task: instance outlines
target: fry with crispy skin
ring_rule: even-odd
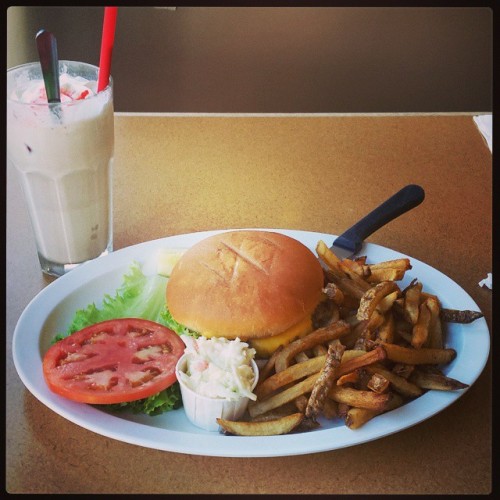
[[[429,327],[431,318],[431,314],[429,309],[427,305],[427,300],[426,300],[419,305],[419,311],[417,320],[412,329],[411,345],[417,349],[422,347],[427,341],[429,333]]]
[[[484,316],[481,312],[474,311],[468,310],[459,310],[446,308],[442,308],[440,313],[442,321],[449,322],[460,323],[465,324],[470,323]]]
[[[360,287],[357,283],[349,278],[344,274],[340,276],[334,273],[330,270],[325,272],[328,281],[336,284],[346,296],[344,302],[349,298],[351,299],[351,304],[356,307],[355,301],[359,300],[363,295],[366,291],[364,287]]]
[[[262,384],[273,372],[275,369],[275,364],[276,358],[283,348],[285,346],[280,345],[271,355],[267,360],[265,364],[259,371],[259,380],[258,384]]]
[[[383,375],[379,373],[373,373],[367,383],[367,388],[377,393],[386,393],[389,389],[390,385],[390,381]]]
[[[385,315],[383,323],[378,327],[377,334],[377,338],[382,341],[387,342],[393,342],[394,340],[395,327],[395,323],[393,314],[389,310]]]
[[[323,416],[327,419],[332,419],[337,417],[338,415],[338,407],[337,403],[330,398],[326,398],[323,405],[322,412]]]
[[[333,385],[328,394],[332,399],[338,403],[344,403],[351,406],[383,411],[386,408],[388,403],[393,396],[393,393],[387,393],[381,394],[368,390],[361,390],[354,388],[341,385]]]
[[[368,265],[369,270],[369,274],[366,279],[371,283],[376,283],[384,281],[398,281],[404,278],[406,271],[412,268],[409,259],[403,258]]]
[[[429,331],[428,338],[426,346],[432,348],[443,348],[444,344],[442,327],[440,313],[440,305],[438,299],[434,297],[428,297],[425,301],[430,312]]]
[[[344,272],[346,276],[362,290],[365,291],[371,288],[372,285],[369,283],[359,274],[355,265],[352,261],[345,259],[340,261],[338,265],[339,269]]]
[[[339,286],[332,282],[328,283],[327,283],[323,291],[324,291],[325,295],[336,304],[338,305],[342,305],[344,301],[344,294],[340,288],[339,287]]]
[[[359,378],[359,370],[355,370],[343,375],[342,375],[337,379],[336,383],[337,385],[352,384],[358,382]]]
[[[345,353],[357,352],[353,350],[345,351],[342,361],[337,372],[337,378],[353,371],[383,360],[387,357],[385,349],[379,346],[374,349],[367,352],[359,350],[359,354],[349,359],[346,358]]]
[[[333,274],[339,277],[343,276],[342,272],[339,268],[340,259],[330,249],[321,239],[316,246],[316,251],[321,260],[323,261]]]
[[[452,361],[456,356],[456,352],[453,348],[436,349],[423,347],[419,349],[405,347],[394,344],[383,342],[380,344],[387,353],[387,358],[397,363],[401,363],[413,365],[422,364],[446,364]]]
[[[370,274],[366,279],[369,283],[379,283],[383,281],[398,281],[404,278],[405,271],[401,269],[391,268],[387,268],[385,269],[378,269],[372,270]]]
[[[265,413],[291,401],[304,394],[310,393],[320,373],[318,372],[297,383],[286,389],[260,401],[250,401],[248,407],[248,412],[252,418],[258,415]]]
[[[255,394],[258,400],[262,400],[280,388],[288,384],[295,382],[312,374],[319,373],[322,367],[325,363],[326,355],[322,355],[308,360],[291,365],[285,369],[270,376],[261,383],[259,382],[254,391]]]
[[[357,313],[357,318],[360,320],[369,320],[373,312],[381,300],[389,294],[399,289],[398,285],[394,282],[390,281],[382,282],[368,289],[361,298],[359,307]]]
[[[406,397],[414,398],[419,396],[423,394],[422,389],[413,383],[410,382],[405,378],[385,368],[377,363],[366,367],[366,370],[370,373],[376,373],[381,375],[390,382],[393,389],[402,395]]]
[[[376,308],[377,311],[383,314],[390,310],[392,307],[395,301],[399,296],[400,294],[400,290],[396,290],[383,297],[381,300],[377,305]]]
[[[422,284],[417,281],[405,289],[404,294],[404,316],[412,325],[416,325],[419,315],[420,299],[422,288]]]
[[[442,373],[438,372],[429,372],[417,369],[415,369],[410,376],[410,381],[412,382],[422,389],[431,390],[440,390],[447,391],[460,390],[469,387],[468,385],[455,379],[448,377]]]
[[[398,259],[390,260],[376,263],[367,265],[371,271],[378,269],[395,269],[408,270],[412,268],[409,258],[400,258]]]
[[[388,403],[384,410],[370,410],[370,409],[354,407],[347,410],[346,414],[344,418],[345,423],[349,428],[354,430],[359,428],[367,422],[378,415],[394,409],[402,405],[404,401],[400,396],[394,395]]]
[[[291,361],[297,353],[313,348],[315,345],[322,344],[340,338],[350,332],[350,327],[344,320],[340,320],[337,322],[316,330],[288,344],[277,356],[275,366],[275,371],[278,372],[282,371],[288,367]]]
[[[315,421],[322,410],[324,406],[324,402],[330,389],[334,383],[336,377],[336,373],[340,364],[345,347],[338,341],[337,341],[330,344],[326,356],[325,362],[311,392],[305,412],[305,417]]]
[[[304,415],[299,412],[271,420],[267,420],[255,422],[237,421],[233,421],[217,418],[217,422],[224,431],[228,433],[240,436],[263,436],[287,434],[297,427],[302,422]]]

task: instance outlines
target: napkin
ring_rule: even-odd
[[[474,116],[473,118],[476,125],[486,141],[491,153],[492,151],[493,143],[492,124],[492,115],[490,114],[488,115],[482,115]]]
[[[479,282],[479,286],[483,287],[485,286],[489,288],[490,289],[492,289],[492,273],[487,273],[487,277],[482,280]]]

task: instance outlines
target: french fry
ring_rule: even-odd
[[[345,295],[351,299],[350,303],[353,307],[357,307],[357,301],[362,297],[366,290],[357,283],[349,278],[344,274],[339,276],[329,270],[325,272],[328,281],[336,284],[341,290]]]
[[[294,358],[296,362],[297,363],[301,363],[306,361],[310,359],[305,352],[299,352]]]
[[[305,412],[306,418],[311,419],[315,421],[322,410],[329,391],[333,385],[336,377],[336,373],[340,364],[345,347],[338,341],[329,345],[324,365],[321,370],[319,375],[312,389]]]
[[[448,322],[460,323],[465,324],[470,323],[484,316],[481,312],[468,310],[459,310],[446,308],[442,308],[440,313],[443,321]]]
[[[290,365],[290,361],[300,352],[305,351],[312,348],[316,345],[325,343],[342,337],[350,332],[350,327],[344,320],[340,320],[337,322],[314,331],[301,338],[300,338],[286,345],[276,358],[275,367],[276,372],[282,371]]]
[[[400,337],[405,340],[409,344],[411,344],[411,334],[412,336],[413,325],[407,321],[401,318],[396,315],[395,318],[395,323],[394,328],[395,338]]]
[[[326,355],[328,350],[324,345],[320,344],[313,347],[312,351],[315,357],[316,356]]]
[[[389,268],[384,269],[383,268],[379,269],[375,269],[370,271],[370,275],[365,278],[370,283],[374,284],[379,283],[383,281],[398,281],[404,278],[405,272],[403,269]]]
[[[248,421],[254,422],[258,422],[271,420],[275,420],[282,417],[290,415],[297,412],[297,408],[294,401],[289,403],[281,406],[277,408],[265,413],[255,417]],[[247,420],[246,418],[241,420]],[[303,413],[303,411],[299,410],[300,411]],[[307,405],[307,397],[306,400]]]
[[[400,293],[399,289],[394,291],[394,292],[390,293],[381,299],[381,301],[377,304],[376,309],[376,310],[382,314],[383,314],[390,310],[392,307],[395,301],[398,297]]]
[[[256,416],[267,412],[296,399],[297,397],[311,392],[315,382],[319,376],[319,372],[318,372],[297,383],[286,389],[260,401],[250,401],[248,407],[248,412],[252,418]]]
[[[358,382],[359,378],[359,370],[355,370],[350,372],[339,377],[336,382],[337,385],[352,384]]]
[[[308,403],[308,397],[303,394],[295,398],[293,404],[294,402],[295,407],[302,413],[304,413]]]
[[[319,373],[325,363],[326,355],[321,355],[296,364],[291,365],[285,369],[278,372],[272,375],[263,381],[258,383],[254,390],[257,400],[261,400],[264,399],[277,390],[288,384],[296,382],[312,374]]]
[[[365,255],[363,256],[356,256],[354,260],[361,265],[366,265],[367,256]]]
[[[368,289],[361,298],[357,314],[357,318],[360,320],[369,320],[373,312],[381,300],[386,296],[399,288],[396,283],[388,281],[380,283]]]
[[[409,286],[404,292],[404,315],[407,320],[413,325],[417,323],[419,312],[421,289],[422,291],[422,284],[419,282],[415,282],[414,284]]]
[[[431,313],[427,305],[427,300],[426,300],[420,304],[419,309],[418,317],[416,322],[413,327],[411,341],[412,346],[418,349],[422,347],[427,341],[429,333],[429,328],[431,317]]]
[[[438,299],[433,297],[430,297],[426,299],[427,306],[430,312],[429,331],[428,340],[426,346],[432,348],[443,348],[444,344],[442,327],[440,313],[440,305]]]
[[[339,287],[339,286],[332,282],[328,283],[327,283],[323,291],[329,299],[333,301],[334,303],[338,305],[342,305],[344,301],[345,297],[343,292],[342,291]]]
[[[367,274],[365,273],[370,273],[368,266],[365,266],[359,261],[346,258],[341,260],[339,264],[340,268],[347,272],[343,269],[347,269],[350,271],[346,274],[354,273],[359,277],[364,278]]]
[[[395,327],[395,323],[393,314],[389,311],[385,315],[383,323],[378,327],[377,336],[378,339],[385,342],[393,342],[394,340]]]
[[[406,270],[413,268],[412,267],[408,258],[402,258],[368,265],[369,273],[366,279],[369,283],[378,283],[384,281],[398,281],[404,278]]]
[[[275,369],[275,363],[277,355],[280,353],[284,346],[280,345],[272,354],[267,360],[265,364],[259,371],[259,384],[263,383],[273,372]]]
[[[415,365],[411,365],[402,363],[396,363],[392,368],[392,373],[393,373],[407,380],[415,368]]]
[[[411,382],[423,389],[430,390],[441,390],[445,391],[454,390],[460,390],[469,387],[468,385],[438,372],[428,372],[416,369],[413,372],[410,377]]]
[[[354,430],[359,428],[373,418],[381,414],[394,409],[402,405],[404,401],[399,395],[393,395],[386,407],[385,410],[373,410],[355,407],[348,410],[344,418],[345,423],[349,428]]]
[[[374,372],[370,378],[367,384],[367,388],[371,390],[376,393],[385,393],[389,390],[390,382],[384,375]]]
[[[358,288],[364,291],[366,291],[372,287],[372,285],[366,281],[363,276],[357,273],[357,266],[353,265],[353,261],[347,260],[349,259],[345,259],[340,262],[338,266],[340,270],[344,272],[347,277],[355,283]]]
[[[320,258],[332,272],[334,274],[340,277],[344,276],[339,267],[340,259],[336,256],[322,240],[319,240],[316,246],[316,252]]]
[[[333,419],[337,417],[338,415],[338,407],[337,403],[330,398],[326,398],[324,402],[322,412],[323,416],[327,419]]]
[[[372,264],[368,264],[371,271],[379,269],[398,269],[406,271],[412,268],[409,258],[400,258],[398,259],[390,260]]]
[[[304,416],[301,412],[296,413],[272,420],[268,420],[255,422],[237,421],[233,421],[217,418],[217,422],[224,431],[228,433],[240,436],[265,436],[287,434],[296,428],[302,421]]]
[[[342,342],[348,349],[352,349],[356,343],[363,335],[367,328],[368,320],[360,321],[356,319],[356,323],[351,328],[351,332],[342,337]]]
[[[397,363],[401,363],[413,365],[426,364],[446,364],[452,361],[456,356],[456,351],[451,348],[437,349],[427,348],[423,347],[419,349],[405,347],[394,344],[383,342],[379,343],[383,347],[387,354],[388,359]]]
[[[393,397],[392,393],[379,394],[368,390],[359,390],[352,387],[333,385],[328,394],[334,401],[356,407],[382,411],[386,409],[389,401]]]
[[[405,378],[395,373],[388,370],[377,363],[366,367],[366,370],[370,373],[379,374],[389,381],[393,389],[402,395],[406,397],[415,398],[423,394],[422,389],[415,384],[410,382]]]
[[[383,360],[387,357],[385,349],[379,346],[374,349],[368,352],[360,351],[359,352],[363,353],[349,359],[348,358],[344,360],[346,353],[350,353],[355,351],[345,351],[342,361],[337,372],[337,376],[339,377],[358,369],[365,367],[369,365]]]
[[[377,308],[375,308],[375,309],[372,313],[366,325],[366,331],[372,333],[377,329],[384,323],[385,319],[385,317],[383,313],[379,312]]]

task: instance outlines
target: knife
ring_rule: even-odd
[[[422,187],[418,185],[411,184],[404,187],[335,239],[330,249],[341,259],[352,257],[360,251],[364,240],[378,229],[394,219],[420,204],[424,199],[425,193]]]

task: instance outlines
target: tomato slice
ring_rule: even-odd
[[[162,325],[151,321],[133,318],[108,320],[87,327],[59,341],[50,347],[43,358],[43,375],[51,391],[74,401],[93,404],[109,404],[133,401],[151,396],[167,388],[176,381],[175,368],[177,362],[184,352],[185,345],[176,333]]]

